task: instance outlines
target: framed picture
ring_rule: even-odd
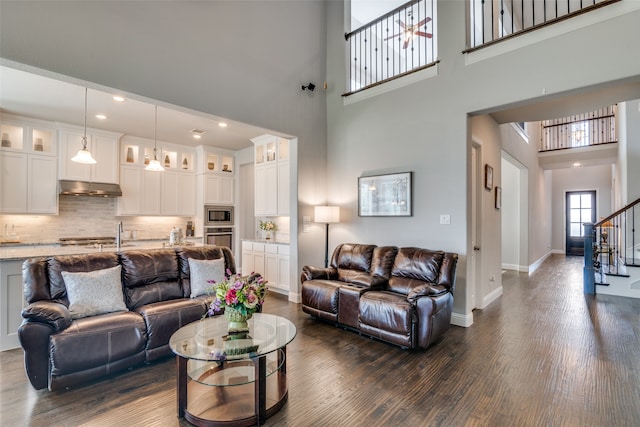
[[[392,174],[371,176],[358,177],[358,216],[412,216],[412,172],[404,172]]]
[[[502,193],[501,187],[496,186],[495,189],[495,207],[497,210],[501,209],[501,205]]]
[[[493,167],[486,163],[485,168],[485,189],[490,190],[494,189],[493,188]]]

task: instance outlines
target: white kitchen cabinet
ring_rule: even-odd
[[[289,144],[288,140],[270,135],[263,135],[252,140],[254,144],[255,172],[255,216],[288,216],[290,211],[289,200],[290,193]]]
[[[153,215],[194,216],[196,205],[196,177],[194,171],[194,160],[195,152],[193,148],[161,143],[156,144],[164,147],[157,150],[157,158],[166,169],[162,171],[149,171],[145,169],[149,162],[153,157],[154,142],[145,139],[126,136],[120,143],[120,184],[123,194],[117,201],[117,215]]]
[[[289,245],[264,243],[246,241],[242,241],[242,272],[246,275],[253,272],[260,273],[268,282],[267,287],[271,290],[288,295],[290,291],[290,282],[289,278],[290,270],[290,260]]]
[[[201,204],[224,205],[233,205],[235,200],[235,153],[230,151],[220,150],[213,150],[209,147],[199,146],[196,149],[197,165],[196,172],[198,175],[198,194],[196,199],[201,201]]]
[[[23,119],[16,116],[3,114],[0,129],[3,141],[0,151],[0,213],[15,214],[54,214],[58,212],[56,151],[57,147],[56,130],[43,122],[32,119]]]
[[[184,173],[166,170],[159,174],[162,178],[161,193],[161,215],[188,216],[193,216],[195,213],[195,175],[191,173]]]
[[[92,165],[78,163],[71,160],[82,147],[83,129],[67,128],[61,128],[60,134],[59,179],[109,183],[118,183],[119,179],[118,166],[118,153],[119,139],[121,135],[97,130],[87,131],[87,148],[97,163]]]
[[[19,343],[17,331],[22,321],[21,311],[26,305],[23,294],[22,277],[22,266],[23,260],[13,260],[9,261],[0,261],[0,351],[12,349],[19,347]]]
[[[56,161],[54,157],[2,151],[0,155],[0,212],[8,214],[56,214],[58,210]]]
[[[202,178],[204,181],[204,204],[223,204],[232,205],[234,202],[234,178],[230,177],[207,174],[203,174]]]

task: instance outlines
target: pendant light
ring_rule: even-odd
[[[96,160],[92,156],[90,152],[88,151],[87,146],[86,117],[87,119],[87,94],[88,90],[85,86],[85,95],[84,118],[84,135],[82,138],[82,147],[75,156],[71,159],[72,161],[84,164],[96,164]]]
[[[151,171],[164,171],[164,168],[157,159],[157,104],[155,107],[155,112],[154,135],[154,147],[153,154],[154,152],[153,160],[151,160],[145,169]]]

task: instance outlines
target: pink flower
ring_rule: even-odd
[[[237,291],[234,289],[229,289],[225,297],[226,304],[229,305],[233,305],[238,303]]]

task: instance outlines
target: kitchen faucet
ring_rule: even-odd
[[[121,235],[123,231],[123,223],[124,222],[120,221],[117,223],[116,240],[116,245],[117,251],[119,251],[121,247]]]

